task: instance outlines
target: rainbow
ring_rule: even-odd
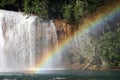
[[[97,11],[90,15],[86,17],[84,21],[83,20],[83,24],[82,22],[79,27],[80,27],[78,31],[76,31],[74,35],[71,36],[64,40],[65,41],[58,46],[59,47],[54,48],[54,50],[47,50],[42,57],[42,60],[40,57],[40,59],[36,64],[34,68],[33,69],[32,68],[30,72],[35,73],[40,72],[41,69],[46,67],[47,64],[50,63],[51,59],[53,59],[57,54],[61,54],[59,53],[64,50],[69,43],[71,42],[73,37],[76,36],[80,35],[84,35],[84,33],[88,32],[93,28],[97,27],[98,26],[106,20],[108,20],[112,18],[117,12],[120,12],[120,1],[118,0],[118,1],[116,0],[116,2],[110,3]]]

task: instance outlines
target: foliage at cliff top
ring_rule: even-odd
[[[111,0],[0,0],[0,7],[1,9],[12,10],[18,11],[19,10],[23,11],[27,14],[36,14],[44,18],[49,18],[64,19],[67,23],[76,24],[80,22],[85,16],[91,12],[95,11],[96,10],[101,6],[103,6],[106,2],[113,1]]]

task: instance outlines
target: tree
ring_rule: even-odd
[[[88,4],[87,8],[86,8],[89,12],[93,12],[99,8],[99,7],[104,5],[106,3],[104,2],[109,2],[109,0],[87,0]]]
[[[48,9],[46,8],[48,8],[47,4],[47,0],[24,0],[24,11],[26,14],[30,14],[33,13],[39,15],[37,16],[41,16],[47,18],[48,18]]]
[[[116,31],[111,31],[104,33],[102,37],[101,38],[100,42],[100,46],[102,57],[108,64],[110,67],[111,68],[120,68],[120,28],[117,28]]]
[[[63,15],[64,20],[68,23],[77,24],[80,22],[80,19],[81,21],[85,13],[84,8],[85,10],[84,3],[85,5],[85,1],[79,0],[71,0],[71,2],[67,3],[65,3],[65,5],[63,7],[64,10]]]
[[[73,23],[77,24],[81,21],[79,20],[82,20],[85,14],[84,7],[84,2],[79,0],[76,0],[74,7],[74,18],[75,22]]]

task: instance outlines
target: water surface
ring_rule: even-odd
[[[36,73],[32,74],[24,73],[1,73],[0,76],[0,80],[120,80],[120,71],[116,70],[118,71],[89,71],[85,70],[87,71],[72,70],[43,70],[43,71]]]

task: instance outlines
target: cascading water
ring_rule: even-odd
[[[6,63],[5,64],[4,51],[3,51],[4,50],[4,47],[3,46],[4,46],[3,32],[2,32],[2,27],[0,27],[0,71],[4,71]],[[1,20],[0,20],[0,23],[1,23]],[[0,25],[1,26],[1,24]],[[0,14],[1,15],[1,14]],[[0,17],[1,17],[1,16]]]
[[[32,23],[34,19],[35,18],[31,17],[27,19],[26,18],[22,13],[17,13],[16,15],[16,12],[10,12],[2,10],[0,10],[0,52],[1,50],[0,55],[0,69],[3,69],[1,70],[5,72],[14,71],[18,71],[23,70],[25,69],[33,66],[35,62],[34,60],[35,60],[35,51],[34,47],[35,49],[34,31],[34,25],[33,27]],[[5,67],[4,69],[2,68]]]
[[[38,17],[34,16],[24,16],[23,13],[18,12],[14,12],[10,11],[0,10],[0,72],[7,72],[22,71],[31,68],[33,68],[38,60],[42,57],[40,56],[45,54],[43,53],[48,50],[48,51],[54,47],[57,43],[57,36],[55,26],[51,19],[51,21],[44,20]],[[52,66],[52,63],[47,64],[47,68],[48,67]]]
[[[48,52],[49,53],[56,45],[57,47],[58,40],[57,39],[57,35],[55,26],[52,20],[44,20],[38,17],[37,17],[34,24],[35,24],[36,28],[35,27],[35,32],[36,36],[35,34],[36,39],[35,37],[36,42],[35,40],[36,44],[36,50],[37,56],[41,56],[36,58],[38,60],[36,61],[42,60],[42,55],[46,55],[44,54]],[[54,64],[55,66],[57,62],[58,64],[58,59],[54,57],[54,60],[53,60],[47,64],[46,65],[44,68],[50,68],[54,66]]]

